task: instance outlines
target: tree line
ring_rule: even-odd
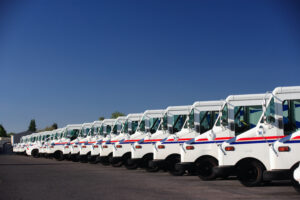
[[[32,119],[29,124],[28,130],[26,131],[34,132],[38,132],[49,131],[57,129],[58,127],[57,123],[54,123],[50,126],[46,126],[45,128],[38,130],[37,131],[35,119]],[[15,134],[15,133],[12,132],[8,133],[7,132],[3,126],[4,125],[0,124],[0,137],[8,137]],[[121,112],[116,111],[111,114],[111,118],[114,119],[118,118],[120,116],[125,116],[125,114]],[[102,116],[98,118],[100,121],[105,119],[106,118]]]

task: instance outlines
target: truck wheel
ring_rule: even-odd
[[[299,194],[300,192],[300,183],[294,179],[294,175],[293,175],[295,170],[296,170],[298,166],[299,165],[295,166],[291,169],[291,181],[294,188]]]
[[[204,158],[204,159],[197,160],[195,164],[196,166],[197,173],[200,179],[205,181],[209,180],[213,180],[216,179],[216,175],[213,171],[213,168],[219,165],[216,159],[212,158]]]
[[[241,163],[237,168],[238,178],[242,185],[246,186],[247,187],[259,186],[263,181],[263,177],[264,167],[260,162],[253,160],[250,161]]]
[[[157,166],[152,167],[150,164],[150,161],[153,159],[149,158],[146,158],[143,160],[145,168],[147,172],[158,172],[159,171],[159,167]]]
[[[35,149],[31,151],[33,152],[31,153],[34,158],[38,158],[39,156],[38,151],[39,150]]]
[[[93,156],[90,154],[88,154],[88,162],[91,164],[96,164],[97,162],[97,156]]]
[[[171,175],[176,176],[182,176],[185,172],[185,170],[181,169],[177,169],[176,170],[175,165],[180,162],[180,156],[175,156],[169,159],[167,159],[168,170]]]
[[[124,159],[124,163],[125,167],[129,170],[133,170],[138,168],[138,164],[132,161],[130,157],[128,156],[127,155]]]
[[[62,161],[64,158],[64,156],[62,152],[60,151],[58,151],[54,153],[54,158],[59,161]]]

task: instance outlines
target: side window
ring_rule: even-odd
[[[175,133],[181,130],[183,126],[185,121],[186,121],[187,116],[185,115],[175,115],[174,118],[174,120],[173,133]]]
[[[282,105],[283,111],[283,115],[284,131],[284,135],[288,135],[300,129],[300,100],[285,100]]]
[[[217,124],[215,125],[220,126],[221,124],[221,120],[223,125],[224,126],[228,126],[228,108],[227,104],[223,107],[222,111],[222,115],[218,120]]]
[[[235,107],[234,109],[234,113],[235,131],[236,135],[238,135],[256,126],[262,114],[262,106],[242,106],[238,107]]]

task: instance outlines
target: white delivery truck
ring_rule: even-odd
[[[181,151],[181,163],[177,165],[178,168],[182,168],[186,170],[194,170],[202,180],[211,180],[217,178],[213,168],[218,165],[218,153],[219,145],[225,141],[230,139],[256,126],[257,123],[262,112],[262,106],[265,99],[267,99],[271,95],[261,94],[248,94],[246,95],[232,95],[227,97],[226,100],[212,129],[183,144]],[[226,177],[226,173],[225,175],[222,177]]]
[[[127,117],[125,116],[120,116],[122,117],[118,117],[114,123],[113,127],[111,128],[110,133],[107,129],[106,132],[104,129],[104,133],[106,136],[102,141],[100,147],[99,161],[104,165],[107,165],[111,163],[112,157],[113,148],[114,143],[119,141],[119,137],[118,137],[120,133],[123,128]]]
[[[155,147],[155,143],[160,141],[166,138],[171,134],[180,131],[185,120],[188,114],[184,109],[191,106],[170,106],[165,110],[161,119],[157,120],[153,123],[153,127],[151,131],[152,134],[148,134],[145,138],[139,141],[134,143],[134,147],[132,150],[132,159],[140,162],[142,167],[146,169],[147,171],[152,172],[157,172],[160,168],[159,163],[153,163],[153,152]]]
[[[25,147],[25,146],[27,139],[28,136],[22,136],[19,143],[15,144],[14,148],[14,152],[18,154],[24,154],[25,150],[24,151]]]
[[[137,115],[137,118],[141,118],[136,127],[136,123],[132,121],[128,123],[129,129],[128,134],[127,134],[125,139],[120,141],[115,144],[116,147],[119,147],[113,150],[113,155],[114,159],[118,162],[122,162],[128,170],[129,169],[136,169],[139,165],[139,163],[131,159],[132,158],[131,153],[132,148],[134,148],[134,143],[139,141],[145,137],[150,133],[151,128],[153,131],[153,125],[155,124],[154,122],[158,120],[163,116],[164,110],[146,110],[141,117]]]
[[[56,132],[56,130],[52,130],[49,135],[50,135],[46,141],[43,146],[45,147],[43,147],[44,149],[44,157],[47,158],[51,158],[49,154],[48,153],[48,152],[50,148],[51,144],[54,140]]]
[[[142,113],[134,113],[136,114],[131,114],[127,115],[126,119],[120,133],[117,137],[110,139],[113,141],[115,141],[112,146],[113,146],[112,150],[112,157],[110,162],[114,167],[118,167],[123,165],[123,153],[122,148],[123,150],[123,146],[122,142],[129,139],[131,134],[132,135],[135,134],[136,130],[137,130],[138,124],[141,119],[143,115]]]
[[[63,134],[65,139],[63,140],[66,141],[62,143],[65,143],[61,145],[63,146],[62,150],[64,158],[70,160],[71,158],[71,146],[78,142],[78,136],[80,131],[82,127],[82,124],[70,124],[65,127],[64,132]]]
[[[185,121],[182,129],[178,132],[170,135],[166,140],[162,141],[156,143],[156,147],[154,153],[154,162],[159,162],[166,167],[167,170],[173,175],[183,175],[186,171],[182,168],[178,168],[174,166],[181,161],[180,149],[185,141],[188,141],[209,130],[212,128],[218,116],[219,111],[224,103],[224,101],[200,101],[194,103],[191,107],[187,106],[182,108],[188,115]]]
[[[63,151],[63,147],[67,142],[66,143],[64,136],[63,138],[64,128],[60,128],[53,131],[55,133],[53,139],[50,144],[48,148],[46,153],[47,153],[49,157],[54,157],[55,159],[60,161],[64,159],[62,151]]]
[[[30,135],[30,140],[29,144],[26,149],[26,153],[28,156],[32,156],[36,158],[37,158],[39,154],[38,151],[38,141],[40,137],[40,133],[34,133]]]
[[[297,131],[300,127],[299,120],[300,122],[300,87],[280,87],[273,90],[271,97],[268,101],[264,103],[264,112],[260,117],[259,123],[252,129],[237,136],[230,140],[223,143],[219,150],[219,155],[218,157],[220,166],[215,169],[217,173],[221,174],[227,171],[235,171],[241,183],[246,186],[255,186],[259,185],[265,181],[269,181],[279,179],[289,179],[291,175],[290,171],[294,169],[299,161],[299,158],[296,158],[300,148],[296,144],[293,148],[281,144],[287,141],[293,136],[293,132]],[[290,136],[276,143],[273,142],[289,135]],[[289,156],[285,155],[290,151]]]
[[[90,157],[88,159],[90,163],[97,163],[99,160],[100,151],[101,145],[104,139],[111,131],[116,119],[105,119],[101,122],[100,126],[96,129],[94,131],[95,136],[93,138],[94,143],[92,145]]]
[[[86,138],[84,138],[81,142],[80,150],[79,154],[80,158],[80,162],[88,162],[88,161],[91,156],[92,145],[95,143],[96,143],[96,139],[97,133],[99,130],[97,130],[101,127],[102,121],[94,121],[91,125],[87,134]]]
[[[50,138],[50,134],[51,135],[53,131],[46,131],[42,133],[42,142],[39,147],[39,155],[40,157],[44,157],[46,153],[46,149]]]
[[[80,130],[77,138],[72,142],[71,141],[70,148],[70,157],[72,161],[76,162],[80,160],[80,156],[79,156],[81,144],[85,143],[85,139],[87,136],[90,129],[92,125],[92,123],[83,123]]]

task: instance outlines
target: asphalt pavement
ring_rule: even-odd
[[[0,200],[33,200],[37,199],[42,200],[79,199],[83,200],[104,199],[108,200],[112,199],[121,200],[126,199],[141,200],[164,199],[162,200],[193,199],[203,200],[214,199],[222,200],[233,199],[254,200],[263,199],[265,200],[300,199],[300,195],[293,189],[289,182],[273,182],[261,187],[249,188],[242,186],[236,179],[210,181],[206,182],[202,181],[196,176],[190,176],[174,177],[165,172],[149,173],[141,169],[137,170],[128,170],[124,168],[116,168],[99,164],[77,163],[69,161],[60,161],[42,158],[34,158],[25,156],[13,155],[0,155]]]

